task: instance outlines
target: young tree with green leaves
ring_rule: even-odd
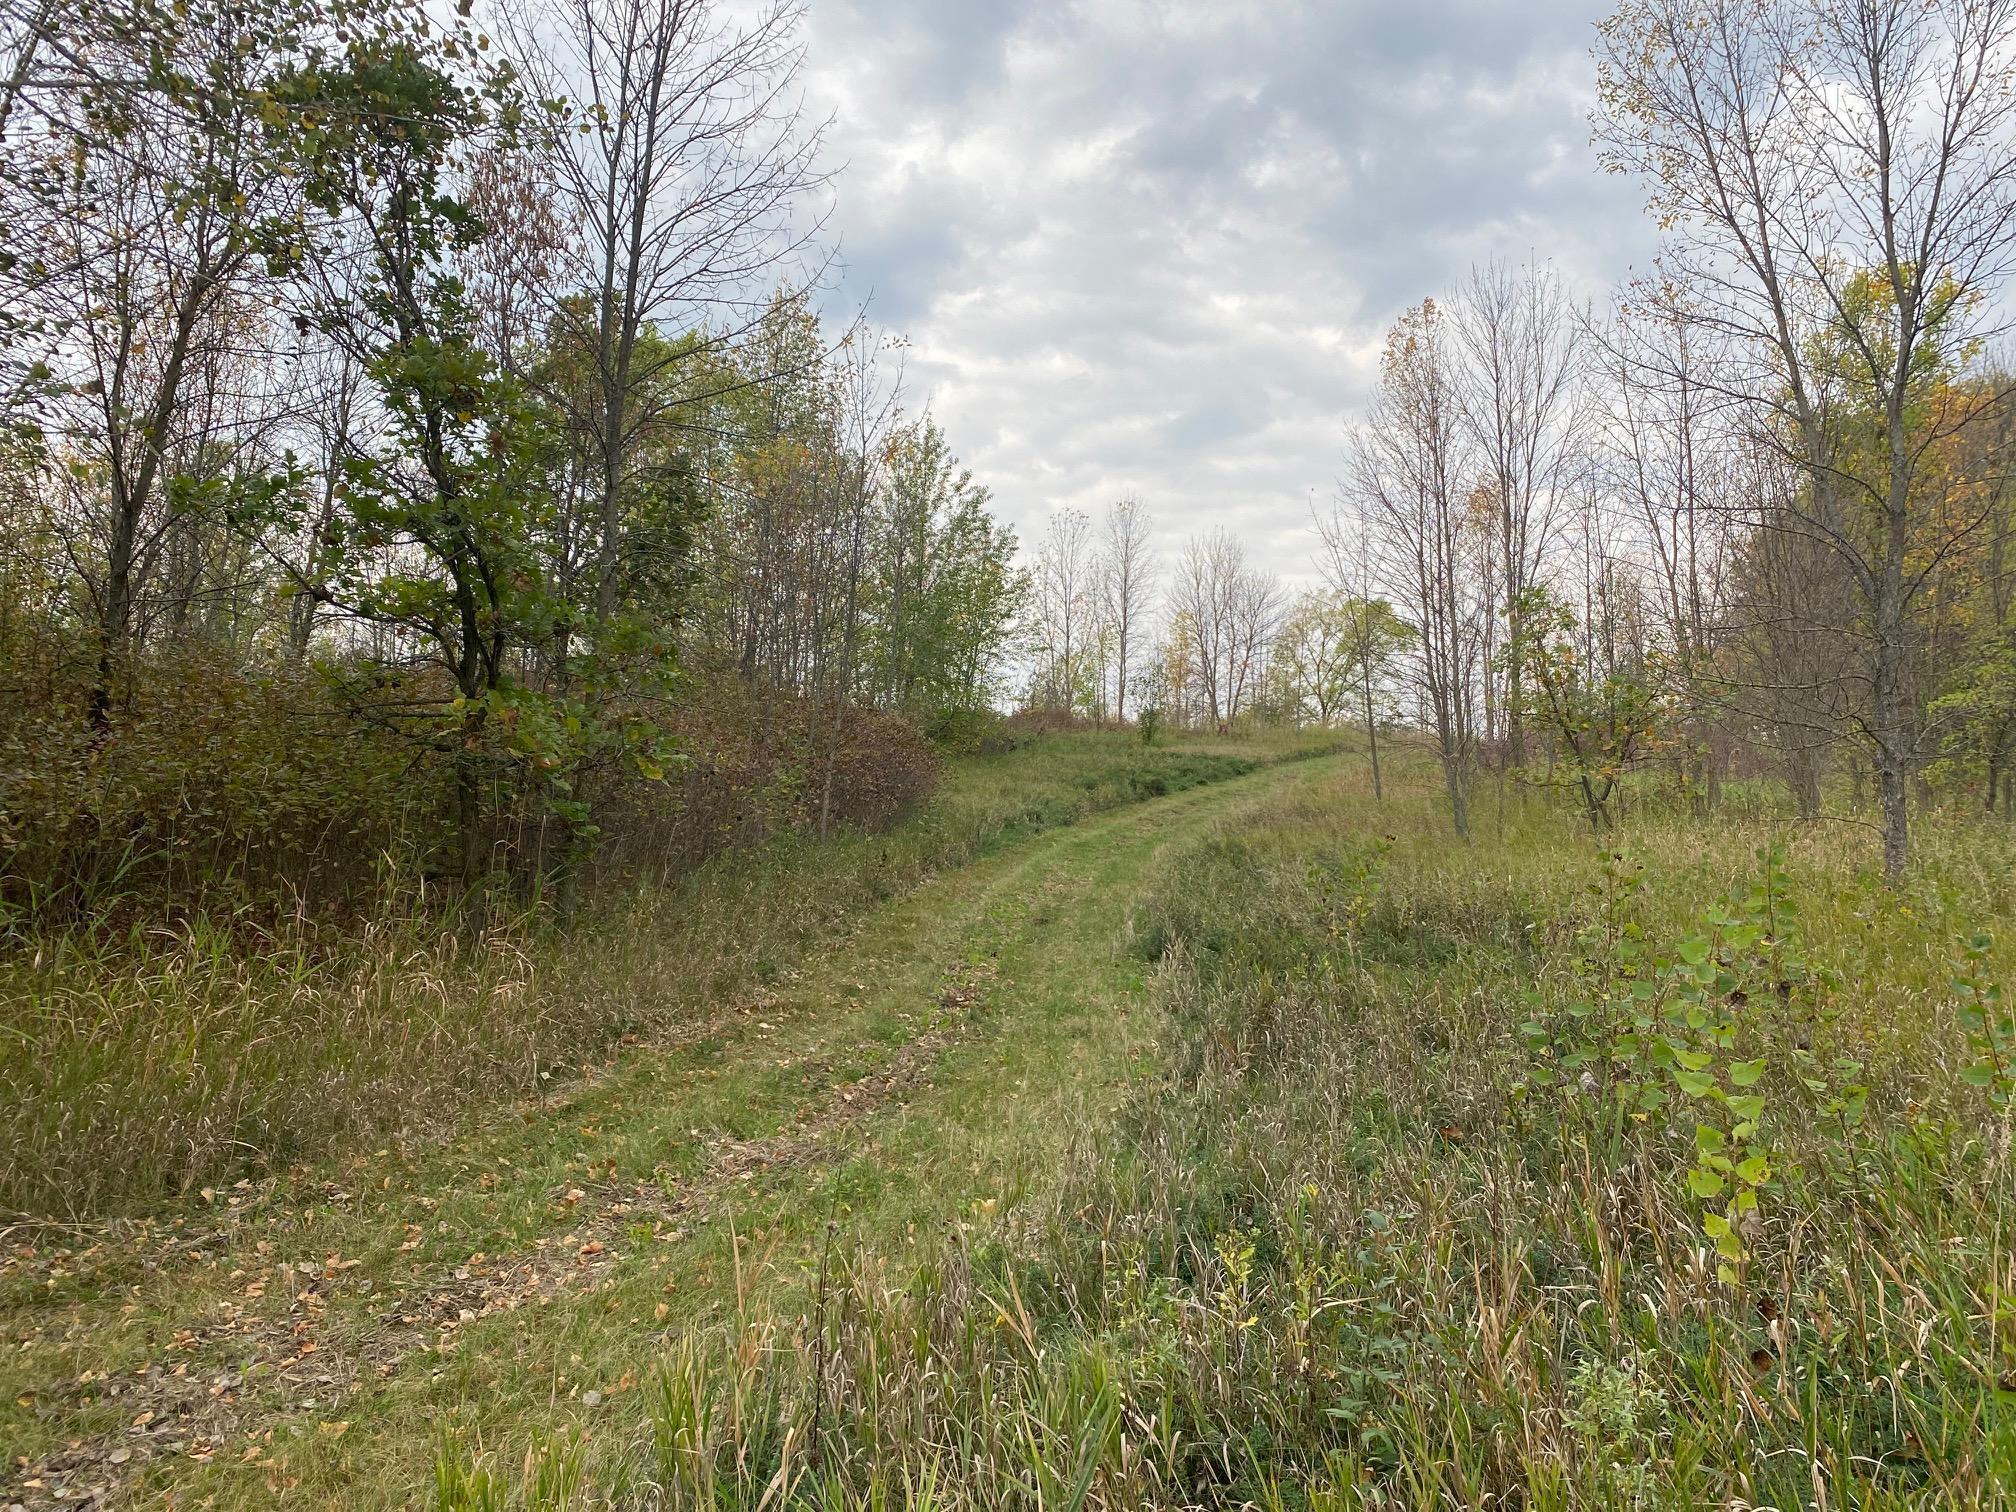
[[[1612,801],[1625,774],[1647,757],[1665,721],[1667,698],[1658,662],[1652,657],[1605,667],[1582,645],[1581,626],[1573,610],[1544,591],[1529,589],[1519,609],[1527,632],[1511,650],[1524,662],[1526,714],[1553,746],[1556,758],[1549,780],[1574,784],[1592,829],[1600,834],[1613,827]]]
[[[869,642],[863,665],[863,691],[876,704],[912,715],[927,725],[938,716],[985,707],[1004,646],[1003,627],[1016,618],[1023,589],[1012,532],[988,514],[989,495],[958,462],[938,425],[927,416],[902,426],[892,441],[890,465],[877,499],[866,608]]]
[[[324,122],[302,142],[301,167],[311,200],[331,221],[313,320],[362,372],[383,420],[367,444],[353,441],[343,455],[317,590],[354,619],[391,628],[446,680],[438,694],[421,677],[403,695],[402,706],[452,757],[458,875],[464,888],[476,888],[490,869],[486,792],[493,778],[524,765],[539,774],[561,815],[585,829],[586,811],[570,793],[567,771],[596,733],[580,707],[538,693],[524,678],[527,651],[545,641],[564,609],[536,544],[550,522],[551,497],[536,486],[541,414],[481,345],[459,262],[484,231],[457,193],[457,169],[486,132],[509,129],[516,104],[504,75],[456,68],[456,52],[418,32],[362,39],[284,82],[279,93],[291,109]],[[658,771],[662,757],[647,725],[622,732],[643,771]]]

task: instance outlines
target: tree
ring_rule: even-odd
[[[1173,639],[1188,650],[1200,708],[1214,726],[1227,726],[1237,719],[1259,684],[1281,609],[1279,582],[1248,564],[1243,544],[1221,526],[1188,541],[1179,560],[1170,596],[1171,618],[1181,620],[1183,634]]]
[[[327,111],[336,125],[304,143],[304,177],[312,200],[354,239],[354,258],[332,263],[314,310],[318,325],[361,371],[386,419],[375,446],[345,451],[318,589],[350,615],[405,631],[447,677],[451,693],[444,699],[421,698],[418,708],[453,754],[459,876],[472,889],[488,870],[483,791],[494,762],[493,737],[548,771],[559,766],[577,724],[515,683],[513,652],[541,637],[555,610],[532,545],[540,500],[528,485],[532,412],[475,338],[476,323],[456,261],[482,230],[450,187],[459,155],[490,120],[497,78],[458,79],[419,37],[392,36],[353,42],[344,57],[302,70],[279,87],[296,109]]]
[[[740,14],[710,0],[569,0],[556,10],[505,11],[505,31],[516,64],[558,115],[541,158],[546,181],[572,231],[558,274],[554,317],[573,346],[589,356],[592,383],[553,390],[590,453],[596,529],[595,609],[605,621],[619,608],[625,497],[650,454],[639,437],[695,393],[673,375],[699,352],[734,345],[765,319],[769,283],[810,245],[818,227],[799,220],[799,208],[826,180],[815,164],[823,128],[804,119],[796,95],[802,7],[780,0]],[[652,328],[707,330],[704,343],[654,342]],[[562,102],[578,96],[584,103],[570,114]],[[723,370],[702,368],[697,377],[719,378]]]
[[[1576,314],[1557,277],[1533,262],[1518,270],[1495,261],[1472,269],[1450,318],[1458,380],[1454,387],[1456,401],[1478,457],[1489,515],[1496,616],[1503,614],[1505,644],[1517,648],[1525,635],[1521,617],[1528,592],[1537,585],[1562,512],[1562,501],[1580,465],[1582,391]],[[1514,766],[1524,763],[1520,654],[1505,657],[1506,682],[1503,712],[1507,760]],[[1487,680],[1486,734],[1496,736],[1489,710],[1490,688]],[[1484,652],[1488,666],[1493,648],[1487,643]]]
[[[1379,748],[1379,700],[1382,687],[1399,657],[1407,650],[1414,638],[1412,630],[1397,616],[1385,599],[1361,598],[1344,600],[1342,611],[1346,626],[1345,643],[1357,686],[1376,802],[1384,802]]]
[[[1643,179],[1652,212],[1673,229],[1665,255],[1677,278],[1699,293],[1697,319],[1743,357],[1722,392],[1751,410],[1753,434],[1800,470],[1800,493],[1756,526],[1806,537],[1830,554],[1854,592],[1856,623],[1830,627],[1866,643],[1867,705],[1857,718],[1878,772],[1886,875],[1899,879],[1909,859],[1909,789],[1920,737],[1910,700],[1912,612],[1937,567],[1980,523],[1927,497],[1921,464],[1933,445],[1979,414],[1927,403],[1938,351],[1966,353],[2001,329],[1998,298],[2016,263],[2016,160],[2008,148],[2016,113],[2016,7],[2007,0],[1628,0],[1600,28],[1598,134],[1608,166]]]
[[[1097,621],[1096,572],[1089,519],[1081,512],[1066,508],[1053,513],[1033,570],[1034,629],[1038,659],[1032,692],[1039,707],[1071,717],[1087,696],[1085,662]]]
[[[4,105],[16,121],[0,178],[11,241],[0,267],[10,344],[24,362],[9,390],[17,419],[27,414],[75,485],[64,528],[90,600],[96,667],[87,700],[90,720],[103,737],[124,678],[144,603],[172,539],[197,504],[217,504],[241,478],[234,454],[271,406],[239,354],[272,351],[270,286],[304,256],[301,189],[285,169],[301,125],[274,87],[299,66],[323,16],[286,0],[264,0],[251,7],[86,5],[74,36],[31,17],[21,35]]]
[[[1298,717],[1312,713],[1319,727],[1330,728],[1351,690],[1355,668],[1347,638],[1350,628],[1343,603],[1332,593],[1308,590],[1297,597],[1282,623],[1275,650],[1274,664],[1288,691]]]
[[[1378,579],[1415,638],[1411,669],[1441,765],[1454,828],[1466,841],[1470,836],[1469,793],[1476,757],[1479,680],[1490,605],[1478,592],[1476,524],[1463,482],[1473,463],[1469,435],[1455,396],[1456,378],[1445,321],[1432,299],[1405,313],[1389,333],[1382,358],[1380,387],[1369,417],[1352,434],[1346,487],[1356,520],[1334,518],[1329,528],[1333,540],[1362,532]]]
[[[1579,624],[1573,610],[1539,590],[1529,590],[1520,612],[1530,631],[1515,647],[1526,663],[1529,714],[1555,744],[1562,763],[1555,769],[1576,786],[1592,829],[1600,834],[1613,826],[1611,803],[1623,775],[1642,759],[1654,740],[1664,704],[1657,667],[1642,661],[1602,668],[1578,642]]]
[[[928,416],[905,425],[894,438],[887,482],[879,496],[869,592],[870,646],[866,663],[866,692],[877,703],[929,722],[944,713],[981,708],[990,692],[1000,649],[999,626],[1013,618],[1021,587],[1014,565],[1014,534],[987,514],[988,493],[955,458],[941,429]]]
[[[1678,702],[1676,735],[1681,782],[1697,815],[1710,813],[1718,801],[1720,776],[1714,719],[1732,691],[1717,670],[1718,656],[1729,639],[1727,565],[1742,482],[1743,435],[1728,426],[1706,374],[1715,354],[1700,323],[1686,312],[1687,291],[1665,282],[1643,281],[1620,293],[1614,319],[1602,342],[1609,394],[1601,451],[1609,488],[1643,530]]]
[[[1138,498],[1128,496],[1116,502],[1106,515],[1103,544],[1097,569],[1101,612],[1111,630],[1114,668],[1115,718],[1123,724],[1127,717],[1127,698],[1146,627],[1157,575],[1150,519]]]

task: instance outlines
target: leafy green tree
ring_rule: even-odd
[[[1346,637],[1348,628],[1342,597],[1322,590],[1300,594],[1284,621],[1274,647],[1272,669],[1285,683],[1293,714],[1298,718],[1312,715],[1320,726],[1328,728],[1338,716],[1351,690],[1354,669]]]
[[[514,106],[507,80],[495,73],[455,71],[453,45],[431,45],[423,34],[386,34],[353,42],[344,54],[285,81],[288,105],[329,123],[303,141],[303,171],[313,201],[341,231],[349,259],[330,258],[313,319],[360,366],[382,416],[374,437],[343,456],[318,589],[350,616],[387,628],[446,678],[438,696],[424,680],[403,689],[396,709],[452,754],[459,875],[473,889],[488,871],[486,791],[493,779],[522,765],[539,774],[559,814],[582,832],[588,819],[567,775],[608,731],[581,704],[537,692],[523,677],[527,649],[543,644],[569,612],[538,545],[552,523],[552,495],[537,486],[543,414],[483,348],[458,264],[485,231],[454,189],[462,156],[487,131],[509,129]],[[632,721],[615,733],[647,776],[662,771],[664,753],[648,722]]]
[[[1007,629],[1020,609],[1025,586],[1015,563],[1015,536],[988,513],[989,495],[957,461],[938,425],[927,417],[905,427],[894,440],[888,477],[877,504],[867,596],[870,636],[863,667],[864,692],[877,703],[927,721],[939,715],[982,708],[991,696],[1006,647]]]
[[[543,658],[551,688],[611,682],[629,667],[654,678],[669,672],[672,648],[695,586],[699,535],[709,502],[702,478],[708,458],[694,443],[712,391],[735,377],[708,353],[701,332],[669,337],[647,322],[634,338],[636,393],[629,402],[638,415],[626,445],[624,471],[611,497],[598,448],[581,434],[580,411],[601,401],[602,377],[575,321],[554,318],[525,362],[524,390],[537,409],[537,487],[550,503],[539,539],[547,576],[560,603]],[[605,581],[605,542],[615,541],[614,575]]]
[[[1375,801],[1384,801],[1379,749],[1379,727],[1388,697],[1384,688],[1398,660],[1416,638],[1413,629],[1403,621],[1384,598],[1346,598],[1338,608],[1344,627],[1344,640],[1368,745]]]
[[[1956,765],[1980,762],[1984,774],[1983,795],[1985,812],[1995,814],[1999,800],[2016,801],[2016,782],[2012,782],[2007,771],[2012,745],[2016,745],[2016,639],[2007,627],[1998,626],[2001,635],[1992,643],[1974,648],[1957,675],[1957,685],[1930,704],[1928,714],[1946,731],[1947,760]]]
[[[1541,590],[1529,590],[1521,603],[1521,618],[1528,631],[1512,649],[1523,661],[1528,716],[1552,740],[1559,764],[1550,771],[1550,780],[1575,785],[1593,830],[1600,832],[1613,827],[1611,803],[1623,775],[1649,753],[1668,704],[1656,660],[1605,669],[1591,665],[1578,643],[1578,623],[1573,611]]]

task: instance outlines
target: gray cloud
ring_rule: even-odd
[[[1233,525],[1271,565],[1294,575],[1306,569],[1308,498],[1330,493],[1346,418],[1364,403],[1383,330],[1404,305],[1447,290],[1481,257],[1546,257],[1592,296],[1649,254],[1652,239],[1631,186],[1601,174],[1587,140],[1590,24],[1599,13],[1541,0],[1431,0],[1415,4],[1273,0],[1080,0],[814,0],[810,40],[811,102],[834,113],[845,300],[873,295],[873,316],[913,339],[910,378],[1027,541],[1057,506],[1095,508],[1130,490],[1150,504],[1169,547],[1209,523]]]

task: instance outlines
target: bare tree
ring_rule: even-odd
[[[1183,628],[1180,643],[1186,651],[1196,689],[1197,706],[1215,727],[1228,719],[1226,677],[1232,638],[1232,601],[1234,580],[1243,566],[1243,546],[1222,527],[1187,542],[1178,563],[1170,594],[1171,618]]]
[[[1053,513],[1035,564],[1033,609],[1039,662],[1033,692],[1040,707],[1069,716],[1076,713],[1086,657],[1097,618],[1095,597],[1096,571],[1089,520],[1081,511],[1065,508]]]
[[[1745,497],[1738,458],[1744,438],[1730,426],[1729,405],[1717,395],[1704,369],[1712,365],[1713,352],[1702,349],[1710,334],[1685,313],[1685,291],[1660,282],[1643,282],[1625,291],[1608,328],[1597,333],[1609,397],[1600,439],[1607,490],[1636,523],[1648,557],[1663,641],[1669,651],[1681,707],[1680,779],[1696,812],[1704,814],[1718,802],[1720,769],[1715,717],[1732,690],[1717,673],[1716,657],[1728,639],[1727,565],[1738,498]]]
[[[1991,336],[2003,318],[1998,295],[2016,266],[2016,4],[2009,0],[1629,0],[1601,27],[1597,129],[1609,165],[1644,179],[1654,214],[1673,229],[1666,258],[1677,276],[1697,291],[1699,318],[1747,358],[1727,390],[1752,405],[1754,433],[1800,469],[1799,495],[1755,523],[1808,537],[1832,555],[1855,590],[1856,623],[1832,627],[1865,643],[1870,697],[1860,723],[1878,771],[1886,874],[1898,878],[1909,859],[1908,784],[1919,750],[1909,685],[1911,609],[1941,562],[1979,526],[1985,505],[1962,503],[1922,465],[1930,451],[1981,410],[1926,403],[1946,360]]]
[[[1158,572],[1151,540],[1151,520],[1139,500],[1131,495],[1116,502],[1106,516],[1102,548],[1097,568],[1101,612],[1112,637],[1116,719],[1124,723],[1127,716],[1127,690],[1147,632],[1147,621]]]
[[[38,329],[47,345],[42,400],[45,432],[70,470],[67,548],[89,600],[97,650],[87,712],[103,731],[130,652],[142,601],[187,504],[169,497],[179,477],[192,484],[217,467],[255,406],[228,403],[230,383],[249,398],[246,354],[262,352],[272,313],[259,290],[269,262],[285,262],[298,230],[299,188],[272,165],[274,146],[257,110],[258,90],[282,58],[245,42],[244,18],[203,12],[169,29],[98,43],[89,58],[49,43],[64,63],[58,78],[80,69],[202,76],[208,91],[132,90],[117,133],[103,130],[90,93],[41,78],[33,102],[49,139],[20,148],[29,170],[4,179],[14,249],[0,282],[10,313]]]
[[[1280,582],[1273,574],[1243,563],[1232,579],[1229,593],[1230,633],[1227,645],[1228,661],[1222,681],[1226,695],[1226,719],[1235,721],[1252,703],[1266,677],[1272,650],[1284,614],[1284,597]]]
[[[1180,557],[1170,596],[1171,618],[1182,626],[1181,644],[1187,648],[1199,706],[1214,726],[1226,727],[1244,711],[1264,673],[1267,653],[1281,617],[1282,595],[1277,579],[1249,565],[1242,542],[1221,526],[1189,541]]]
[[[1454,826],[1467,841],[1470,833],[1469,798],[1477,744],[1477,703],[1489,604],[1478,591],[1476,525],[1464,481],[1475,459],[1457,397],[1454,356],[1445,319],[1431,300],[1405,313],[1387,337],[1379,390],[1371,412],[1352,435],[1345,490],[1356,519],[1335,519],[1330,532],[1339,542],[1360,531],[1382,586],[1415,636],[1412,670],[1442,767]]]
[[[1582,397],[1576,312],[1557,277],[1534,261],[1517,268],[1496,260],[1472,269],[1450,314],[1451,347],[1458,360],[1457,404],[1477,454],[1490,509],[1494,619],[1504,624],[1505,697],[1494,720],[1487,685],[1486,736],[1504,735],[1508,762],[1524,763],[1520,658],[1522,606],[1529,590],[1537,587],[1563,510],[1564,496],[1577,480]],[[1487,680],[1494,646],[1486,644]]]

